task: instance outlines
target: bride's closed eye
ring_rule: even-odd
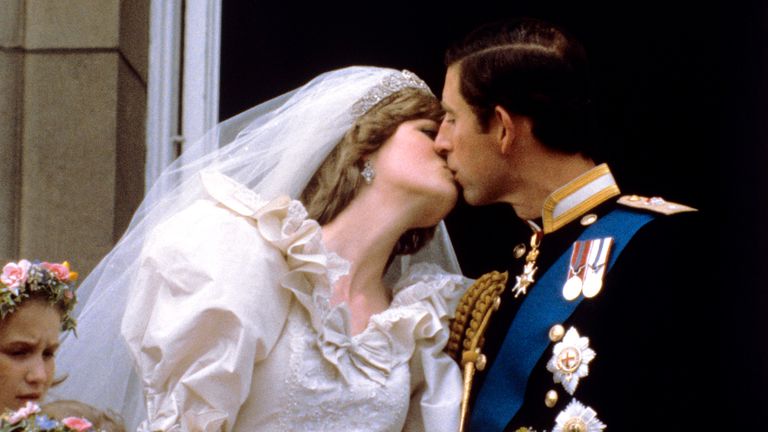
[[[420,129],[422,133],[423,133],[429,137],[433,140],[436,138],[438,132],[437,128],[428,127],[426,128],[422,128]]]

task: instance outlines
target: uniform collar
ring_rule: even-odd
[[[543,229],[545,234],[555,231],[612,197],[619,195],[620,191],[609,169],[607,164],[601,164],[572,180],[549,195],[544,202],[542,213]]]

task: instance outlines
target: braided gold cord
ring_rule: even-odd
[[[462,350],[471,351],[482,346],[484,342],[483,334],[486,326],[481,324],[486,321],[494,303],[506,287],[508,276],[507,272],[502,273],[495,271],[481,275],[465,293],[460,301],[450,327],[450,335],[445,351],[461,364]]]
[[[476,370],[484,370],[486,361],[485,357],[481,352],[481,348],[484,343],[484,334],[488,326],[492,313],[499,308],[500,296],[506,287],[508,278],[508,272],[501,273],[493,271],[481,276],[467,291],[463,296],[457,308],[454,319],[451,323],[449,340],[446,346],[446,352],[454,358],[462,368],[464,385],[460,413],[460,432],[464,432],[467,428],[469,400],[471,393],[473,379]]]

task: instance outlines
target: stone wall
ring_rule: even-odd
[[[106,254],[124,229],[143,193],[144,172],[149,0],[7,0],[0,3],[0,258],[7,260],[23,257],[50,260],[68,260],[84,275]]]

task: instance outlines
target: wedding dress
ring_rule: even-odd
[[[148,400],[149,430],[188,430],[297,431],[346,431],[457,430],[462,385],[457,364],[441,351],[448,337],[448,321],[464,288],[465,279],[426,262],[409,267],[395,284],[390,308],[372,316],[366,329],[353,337],[349,331],[349,313],[345,304],[329,306],[331,285],[347,271],[347,261],[323,249],[319,224],[308,219],[301,203],[283,196],[269,201],[223,176],[206,174],[201,178],[210,197],[197,202],[159,226],[146,245],[138,268],[137,285],[153,286],[129,300],[122,330],[139,366]]]
[[[121,415],[129,431],[140,425],[166,430],[287,430],[384,431],[404,429],[446,431],[454,429],[461,390],[458,368],[440,351],[448,334],[445,326],[464,282],[442,222],[434,238],[417,255],[397,257],[387,272],[387,284],[394,287],[390,309],[373,316],[366,331],[352,337],[347,328],[347,306],[328,307],[329,286],[344,272],[346,262],[323,250],[319,228],[296,200],[315,171],[359,116],[385,97],[404,88],[430,89],[413,73],[378,67],[354,66],[322,74],[300,88],[256,106],[216,126],[163,171],[136,212],[128,229],[113,249],[80,284],[77,337],[66,336],[57,356],[57,371],[68,378],[49,392],[52,399],[75,399]]]

